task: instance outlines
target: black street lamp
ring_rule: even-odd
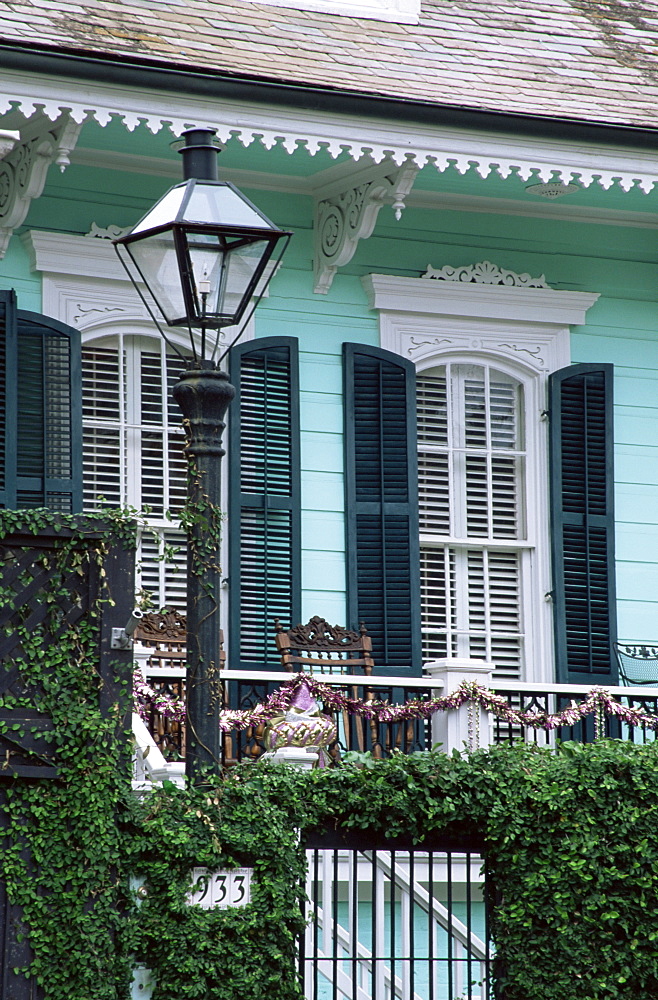
[[[188,542],[187,659],[186,699],[187,707],[186,775],[196,781],[202,768],[219,766],[221,755],[219,715],[221,709],[219,596],[221,579],[219,557],[220,460],[224,453],[222,442],[226,411],[235,393],[226,373],[218,369],[216,359],[220,329],[240,322],[254,298],[257,304],[292,234],[275,227],[234,185],[218,180],[214,129],[192,129],[183,134],[183,182],[171,188],[130,232],[115,241],[115,248],[130,278],[168,344],[173,347],[161,327],[158,317],[169,327],[185,327],[189,333],[192,358],[172,392],[183,413],[188,463],[188,489],[185,519]]]

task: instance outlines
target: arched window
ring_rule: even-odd
[[[141,529],[137,569],[137,587],[146,592],[155,606],[185,607],[186,591],[184,536],[172,526],[171,516],[181,509],[186,493],[186,468],[180,412],[171,395],[171,388],[179,377],[182,365],[180,359],[166,355],[164,342],[160,338],[120,334],[86,341],[82,350],[83,416],[83,485],[85,510],[96,510],[108,507],[129,506],[146,513],[148,528]]]
[[[417,382],[421,572],[421,612],[424,660],[448,657],[483,658],[495,663],[498,676],[521,676],[525,657],[524,587],[530,571],[531,542],[528,536],[525,395],[522,381],[486,362],[470,363],[451,361],[420,373]]]

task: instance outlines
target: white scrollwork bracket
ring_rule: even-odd
[[[328,292],[338,268],[348,263],[355,253],[359,240],[369,238],[373,231],[379,211],[384,204],[392,205],[396,218],[400,219],[406,198],[412,187],[419,168],[409,161],[399,167],[390,161],[355,174],[337,190],[320,192],[316,197],[314,229],[315,238],[314,271],[314,292],[324,294]]]
[[[69,162],[69,156],[77,141],[81,126],[72,119],[68,112],[64,112],[53,122],[44,114],[37,114],[27,121],[20,131],[20,138],[0,162],[0,258],[5,254],[12,232],[24,221],[32,200],[39,197],[43,190],[49,166],[55,161],[63,171]]]

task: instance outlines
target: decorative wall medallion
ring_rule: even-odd
[[[338,268],[349,262],[353,257],[360,239],[368,238],[372,233],[381,207],[385,204],[392,205],[396,218],[400,219],[406,198],[413,184],[419,168],[407,162],[400,167],[391,162],[371,167],[356,174],[352,173],[339,189],[332,188],[318,194],[316,198],[314,229],[315,239],[314,292],[327,294]]]
[[[11,236],[15,228],[21,225],[27,214],[31,201],[41,195],[49,166],[55,161],[63,171],[69,162],[69,155],[76,143],[81,125],[73,121],[68,112],[64,112],[53,122],[43,113],[34,115],[21,129],[20,139],[0,162],[0,257],[4,256]]]
[[[476,264],[457,267],[447,265],[438,270],[429,265],[427,271],[420,277],[430,279],[480,284],[514,286],[530,288],[549,288],[544,275],[534,278],[528,273],[519,273],[509,270],[503,269],[489,261],[485,260]]]

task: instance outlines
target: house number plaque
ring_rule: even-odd
[[[194,868],[192,874],[192,889],[187,898],[187,902],[191,905],[198,905],[204,908],[224,908],[245,906],[250,902],[251,894],[251,882],[253,869],[247,868],[242,868],[212,872],[205,868]]]

